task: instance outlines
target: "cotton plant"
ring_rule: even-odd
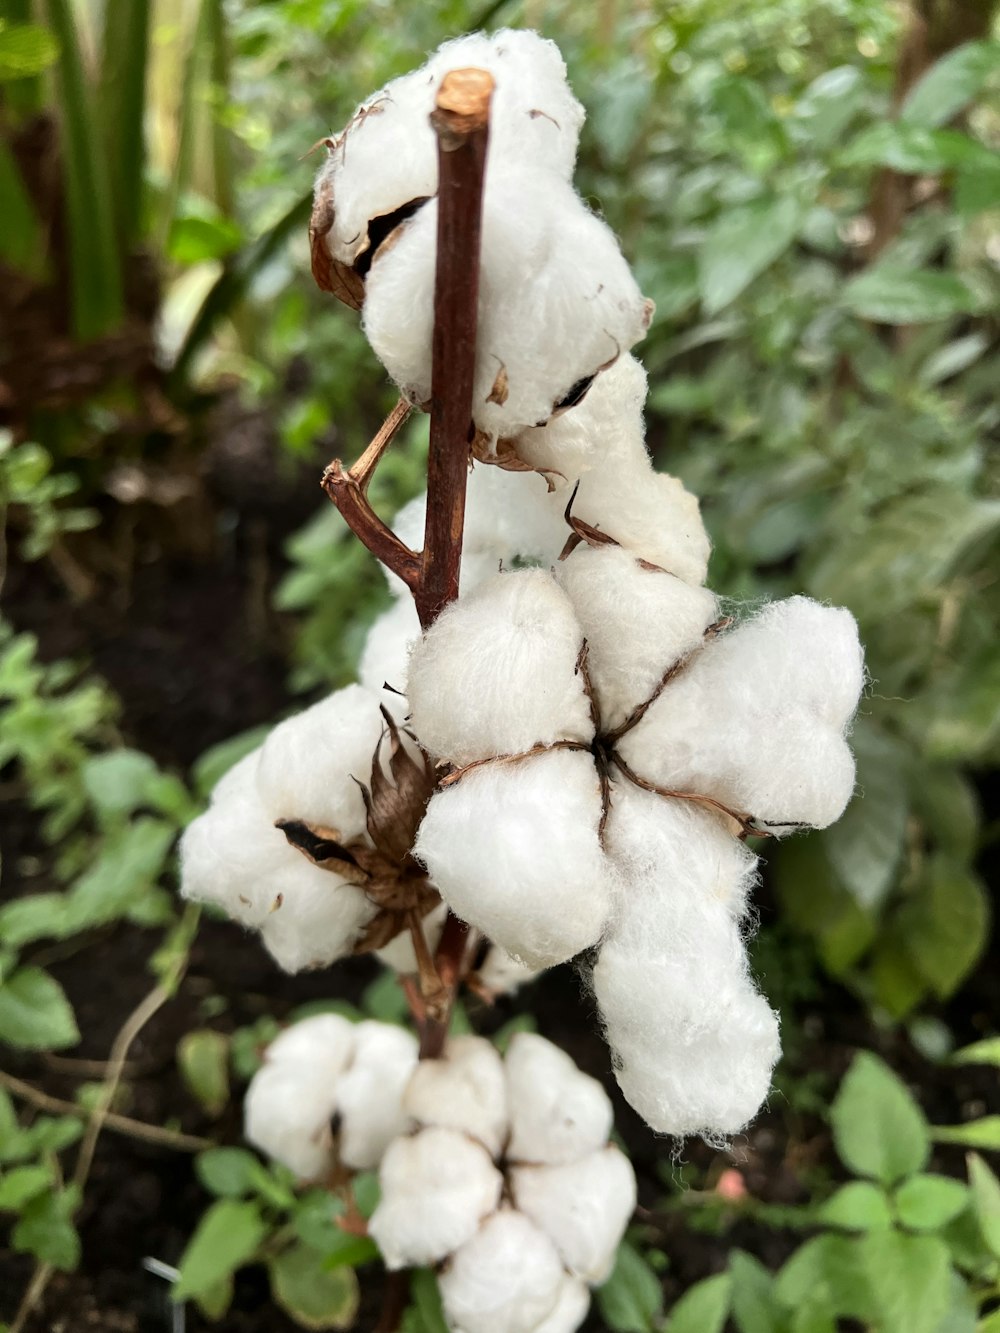
[[[748,843],[833,824],[853,794],[854,762],[846,738],[864,681],[862,653],[850,614],[798,597],[744,610],[705,587],[710,547],[695,498],[676,479],[654,471],[644,440],[645,371],[632,352],[652,317],[610,230],[573,191],[572,174],[582,117],[556,46],[531,33],[505,31],[448,42],[425,65],[370,96],[327,145],[309,236],[317,283],[359,311],[371,346],[400,390],[400,403],[356,464],[330,463],[322,485],[352,530],[384,564],[394,604],[370,629],[356,683],[283,723],[222,781],[182,842],[182,890],[257,930],[280,965],[292,972],[368,951],[398,975],[417,1034],[326,1014],[298,1023],[273,1042],[246,1096],[246,1137],[302,1179],[340,1189],[356,1172],[378,1168],[381,1198],[366,1227],[390,1270],[433,1266],[452,1333],[569,1333],[585,1319],[592,1287],[605,1279],[635,1202],[635,1174],[610,1137],[612,1109],[605,1090],[542,1037],[518,1034],[503,1058],[483,1037],[449,1035],[451,1009],[462,985],[486,1003],[573,959],[594,994],[620,1090],[655,1132],[724,1141],[746,1126],[766,1099],[779,1049],[778,1020],[750,976],[745,947],[758,862]],[[430,412],[428,488],[387,526],[366,500],[369,480],[411,410]]]

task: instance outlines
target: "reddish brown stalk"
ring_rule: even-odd
[[[461,977],[469,930],[468,925],[449,912],[434,959],[436,972],[443,986],[443,1000],[437,1005],[427,1007],[427,1018],[420,1032],[420,1047],[419,1054],[421,1059],[432,1059],[440,1057],[446,1042],[454,1000]]]
[[[483,187],[489,130],[489,114],[494,82],[487,70],[466,69],[449,72],[442,81],[431,118],[438,140],[438,208],[427,514],[421,573],[414,595],[422,627],[428,627],[444,607],[458,596],[468,465],[473,436],[472,407],[478,316],[479,267]]]

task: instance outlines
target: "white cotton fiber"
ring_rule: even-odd
[[[777,1020],[749,977],[740,923],[756,860],[725,828],[721,818],[683,801],[664,799],[619,782],[608,828],[608,848],[621,876],[617,914],[602,947],[593,975],[594,989],[615,1060],[616,1077],[628,1101],[656,1131],[679,1135],[736,1133],[754,1116],[767,1094],[779,1048]]]
[[[282,969],[290,973],[329,965],[348,954],[377,909],[361,889],[347,883],[334,873],[317,867],[289,846],[292,859],[270,883],[276,891],[271,908],[260,926],[262,941]]]
[[[559,1164],[575,1161],[605,1146],[612,1128],[613,1112],[609,1097],[597,1080],[583,1073],[563,1050],[535,1033],[518,1033],[512,1038],[504,1060],[510,1111],[510,1136],[506,1156],[512,1162]]]
[[[574,1333],[582,1324],[589,1310],[591,1298],[588,1286],[580,1280],[564,1274],[554,1308],[542,1322],[535,1326],[533,1333]]]
[[[547,572],[528,570],[498,576],[445,609],[411,653],[408,688],[413,729],[433,757],[459,765],[490,756],[519,753],[561,739],[588,742],[594,733],[577,665],[582,638],[569,600]]]
[[[381,962],[402,975],[418,973],[418,965],[410,931],[406,928],[386,945],[374,952]],[[422,925],[429,952],[433,955],[437,948],[447,916],[447,907],[443,903],[436,906],[422,918]]]
[[[493,441],[545,422],[577,385],[643,337],[652,315],[608,226],[591,212],[567,182],[526,160],[511,168],[490,168],[485,181],[473,419],[478,429]],[[437,202],[433,199],[399,229],[391,244],[377,254],[367,279],[363,313],[364,331],[372,347],[406,397],[421,404],[430,397]]]
[[[503,1179],[483,1147],[458,1131],[432,1127],[408,1138],[397,1138],[389,1147],[380,1166],[381,1199],[369,1222],[369,1231],[390,1270],[439,1262],[474,1235],[482,1219],[494,1210],[499,1201]]]
[[[457,1251],[439,1281],[444,1310],[452,1333],[534,1333],[552,1313],[563,1294],[564,1272],[553,1244],[521,1213],[506,1208],[487,1219],[472,1238]]]
[[[636,1204],[636,1180],[630,1161],[617,1147],[609,1146],[571,1163],[560,1165],[514,1167],[509,1174],[513,1203],[553,1241],[565,1265],[573,1275],[595,1285],[609,1276],[618,1246]]]
[[[611,879],[598,837],[601,803],[596,769],[590,754],[557,750],[509,765],[489,764],[469,772],[457,783],[433,796],[417,835],[414,852],[426,866],[433,883],[454,912],[516,958],[535,968],[554,966],[596,943],[603,931],[611,905]]]
[[[421,1060],[413,1071],[405,1091],[403,1102],[406,1112],[420,1125],[445,1127],[457,1130],[481,1142],[493,1157],[497,1158],[506,1139],[508,1128],[506,1086],[502,1061],[495,1047],[485,1038],[467,1035],[451,1038],[441,1058]]]
[[[313,1069],[332,1084],[340,1077],[354,1057],[358,1027],[340,1014],[320,1013],[301,1020],[284,1029],[267,1047],[264,1056],[265,1064]]]
[[[391,711],[398,720],[406,715],[408,707],[405,697],[407,682],[409,653],[412,646],[420,637],[421,631],[416,609],[409,593],[405,592],[391,607],[373,622],[367,636],[358,671],[360,685],[370,692],[376,700]]]
[[[337,1109],[339,1116],[339,1150],[341,1162],[354,1170],[368,1170],[377,1166],[391,1141],[408,1130],[410,1119],[403,1107],[403,1093],[417,1063],[418,1046],[415,1038],[400,1026],[364,1020],[356,1026],[354,1056],[348,1069],[340,1076],[337,1086]]]
[[[825,607],[802,597],[769,605],[758,617],[713,641],[663,693],[634,732],[621,743],[623,757],[636,772],[659,785],[708,795],[751,816],[780,835],[798,824],[824,828],[842,814],[854,787],[854,760],[843,736],[863,684],[863,661],[854,618],[845,610]]]
[[[716,597],[706,589],[689,585],[671,574],[643,568],[633,554],[620,548],[581,546],[560,565],[557,577],[570,598],[589,648],[587,666],[599,700],[603,730],[608,730],[622,723],[635,707],[650,698],[668,670],[703,642],[704,630],[718,617]]]
[[[369,248],[369,224],[416,199],[437,193],[437,141],[429,119],[442,77],[451,70],[474,67],[488,70],[494,76],[488,167],[490,171],[525,160],[570,179],[584,113],[566,83],[565,66],[557,46],[532,32],[506,30],[492,34],[474,34],[444,44],[422,68],[398,78],[363,103],[342,135],[337,137],[316,187],[332,186],[335,218],[326,242],[334,256],[349,265]]]
[[[384,726],[376,696],[356,684],[336,692],[310,708],[279,724],[269,735],[261,750],[257,779],[260,796],[272,819],[294,819],[335,829],[343,842],[350,842],[365,832],[365,808],[357,782],[370,782],[373,755]]]
[[[503,949],[493,945],[489,950],[484,961],[475,974],[475,978],[481,988],[493,995],[510,995],[516,993],[520,987],[535,979],[546,969],[529,967],[511,956]]]

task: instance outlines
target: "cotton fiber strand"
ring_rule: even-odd
[[[601,1148],[607,1143],[613,1123],[613,1111],[609,1097],[597,1080],[582,1072],[565,1052],[547,1040],[533,1033],[518,1033],[511,1040],[504,1061],[508,1090],[511,1127],[507,1155],[510,1161],[545,1164],[559,1164],[576,1161]]]
[[[553,1312],[562,1295],[564,1271],[553,1243],[520,1212],[506,1209],[492,1215],[456,1253],[439,1280],[443,1304],[452,1333],[534,1333],[540,1323]]]
[[[422,1126],[436,1125],[458,1130],[482,1143],[493,1158],[499,1156],[507,1132],[507,1100],[503,1064],[494,1046],[483,1037],[461,1036],[451,1039],[441,1059],[422,1059],[413,1071],[404,1095],[404,1108]]]

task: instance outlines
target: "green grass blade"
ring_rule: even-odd
[[[31,199],[25,186],[16,161],[6,142],[0,137],[0,197],[3,201],[4,217],[0,232],[0,260],[17,272],[32,278],[41,278],[45,269],[45,238]]]
[[[144,120],[146,103],[150,7],[149,0],[133,0],[125,5],[108,4],[105,13],[99,105],[103,126],[114,217],[118,238],[127,253],[134,251],[142,235],[145,174],[145,147]]]
[[[77,35],[68,0],[45,0],[45,10],[50,26],[59,43],[60,53],[56,69],[56,84],[62,131],[62,159],[64,164],[71,282],[71,304],[73,331],[81,342],[98,337],[119,325],[123,315],[121,268],[116,244],[106,166],[96,128]]]

